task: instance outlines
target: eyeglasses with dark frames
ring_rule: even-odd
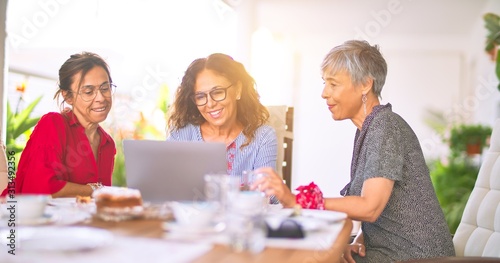
[[[230,84],[229,86],[224,88],[220,87],[215,88],[211,90],[208,92],[199,92],[192,95],[192,99],[194,103],[198,106],[203,106],[207,104],[208,100],[208,95],[210,95],[210,98],[214,101],[219,102],[225,100],[227,95],[227,89],[231,88],[234,84]]]
[[[101,92],[102,96],[108,98],[112,96],[116,87],[116,85],[112,83],[106,82],[105,82],[98,87],[93,85],[86,85],[81,87],[78,93],[82,99],[83,100],[87,102],[92,101],[97,95],[97,91]]]

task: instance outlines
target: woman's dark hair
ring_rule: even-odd
[[[61,109],[64,103],[68,97],[71,97],[73,92],[70,86],[76,81],[78,81],[78,87],[83,79],[88,72],[95,67],[99,67],[103,68],[106,72],[109,78],[109,82],[112,83],[112,79],[110,74],[109,67],[105,61],[98,55],[94,53],[88,52],[84,52],[80,53],[71,55],[69,59],[65,61],[59,70],[59,80],[58,84],[59,88],[53,97],[59,102],[59,98],[62,94],[67,93],[63,96],[63,100],[60,105]],[[77,80],[73,78],[81,72],[80,79]]]
[[[170,110],[167,123],[168,127],[168,131],[179,129],[184,127],[188,124],[200,125],[206,121],[191,98],[194,93],[195,88],[196,78],[201,71],[205,69],[211,70],[216,73],[226,78],[232,83],[241,83],[242,90],[240,100],[237,101],[237,120],[244,126],[243,133],[247,138],[242,147],[246,146],[253,140],[255,132],[258,128],[267,122],[269,115],[267,108],[260,103],[259,95],[255,87],[255,81],[249,74],[241,63],[237,62],[227,55],[219,53],[215,53],[205,58],[200,58],[193,61],[187,69],[181,83],[176,92],[174,103]]]

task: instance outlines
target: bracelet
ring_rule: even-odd
[[[102,183],[100,182],[96,182],[98,183],[88,183],[87,185],[91,187],[92,188],[92,192],[93,191],[97,190],[103,187]]]
[[[316,209],[323,210],[325,209],[324,204],[324,200],[323,195],[321,191],[317,185],[312,182],[308,185],[300,186],[296,189],[300,192],[296,195],[296,203],[302,207],[302,208],[309,209]]]

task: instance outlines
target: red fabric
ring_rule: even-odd
[[[324,202],[323,195],[321,191],[317,185],[312,182],[308,185],[300,186],[295,189],[299,191],[299,192],[296,196],[296,203],[300,205],[302,208],[311,209],[315,209],[324,210]]]
[[[99,126],[98,131],[101,136],[98,152],[98,159],[97,164],[93,154],[83,126],[78,121],[75,115],[71,111],[63,114],[52,112],[44,115],[37,124],[21,155],[15,181],[16,193],[31,193],[52,194],[57,192],[63,188],[67,182],[82,184],[100,182],[107,187],[111,185],[116,149],[113,139]],[[1,195],[6,195],[6,188]]]

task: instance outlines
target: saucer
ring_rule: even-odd
[[[19,242],[19,248],[24,251],[45,252],[64,252],[87,251],[112,244],[114,237],[112,233],[107,230],[94,228],[90,227],[68,226],[63,227],[59,226],[41,226],[33,227],[27,226],[19,228],[16,237]],[[10,230],[8,229],[0,230],[0,236],[7,236]],[[6,240],[0,240],[0,244],[8,244],[9,240],[5,239]]]
[[[48,214],[44,214],[43,216],[38,218],[22,219],[18,219],[17,222],[19,225],[26,226],[33,226],[50,224],[55,222],[57,218],[57,216],[56,215]]]

